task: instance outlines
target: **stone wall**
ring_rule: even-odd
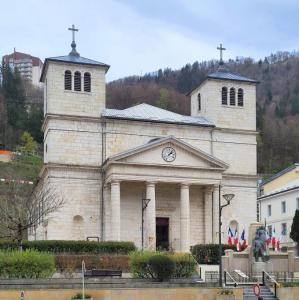
[[[152,288],[151,287],[143,288],[109,288],[87,289],[86,292],[93,297],[93,300],[148,300],[158,300],[162,299],[181,300],[194,300],[192,299],[216,300],[216,296],[219,289],[215,288],[185,287],[164,287],[161,283],[161,287],[157,286]],[[61,288],[59,289],[55,289],[25,290],[25,299],[36,300],[69,300],[77,293],[82,291],[78,288],[66,289]],[[20,300],[20,290],[0,290],[0,300]],[[235,300],[243,300],[243,289],[234,289]],[[279,298],[282,299],[286,298]]]

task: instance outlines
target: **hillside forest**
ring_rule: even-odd
[[[251,58],[236,57],[238,58],[225,62],[225,67],[232,71],[257,80],[261,83],[257,84],[257,129],[259,133],[257,137],[258,147],[258,173],[268,175],[276,172],[293,163],[298,161],[299,155],[299,52],[278,52],[258,61]],[[211,61],[195,62],[184,66],[178,70],[165,69],[140,76],[132,76],[113,81],[107,84],[107,108],[123,109],[141,103],[146,103],[186,115],[190,114],[190,99],[186,94],[201,83],[211,71],[215,71],[218,67],[218,61],[212,60]],[[28,83],[23,81],[17,70],[11,70],[2,65],[2,84],[0,88],[0,146],[13,150],[21,143],[21,138],[24,131],[29,132],[42,149],[42,136],[41,127],[43,120],[43,95],[42,90],[34,88]]]

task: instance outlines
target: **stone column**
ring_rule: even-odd
[[[212,190],[214,190],[210,187],[206,187],[205,189],[204,196],[204,218],[205,238],[205,243],[211,243],[213,242],[212,231]]]
[[[218,243],[218,239],[219,223],[219,186],[214,186],[214,189],[212,190],[213,196],[213,243],[216,244]]]
[[[110,235],[111,233],[110,239],[114,241],[120,241],[120,182],[118,181],[112,181],[111,184],[111,230]]]
[[[104,187],[104,197],[103,210],[104,210],[103,214],[104,220],[103,219],[104,233],[104,240],[109,240],[111,235],[110,236],[111,226],[111,207],[110,194],[111,190],[108,184],[107,183]]]
[[[145,247],[148,249],[152,250],[156,250],[156,211],[155,190],[155,183],[153,182],[147,182],[146,185],[146,198],[150,200],[147,207],[145,211],[146,228],[145,229]]]
[[[189,185],[185,184],[181,184],[180,195],[180,250],[183,252],[189,252],[190,250],[190,211],[189,190]]]

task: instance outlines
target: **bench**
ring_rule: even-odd
[[[122,275],[122,271],[120,270],[101,269],[93,269],[91,270],[86,270],[84,273],[84,275],[86,278],[91,277],[121,277]]]

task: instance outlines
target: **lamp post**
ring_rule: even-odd
[[[222,215],[222,209],[227,206],[230,205],[231,200],[233,199],[235,195],[233,194],[226,194],[222,195],[226,202],[225,204],[221,205],[221,187],[219,184],[219,220],[218,218],[219,224],[219,286],[222,287],[222,249],[221,230],[222,223],[221,219]]]
[[[151,199],[144,198],[144,195],[142,198],[142,250],[144,250],[144,212],[148,205]]]

